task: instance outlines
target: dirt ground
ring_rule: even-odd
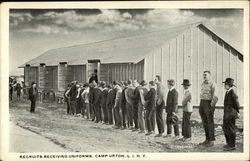
[[[154,135],[146,136],[137,132],[133,132],[130,130],[113,129],[111,125],[107,125],[100,123],[95,123],[84,118],[80,117],[75,117],[66,115],[66,105],[53,103],[41,103],[37,102],[36,113],[31,114],[29,111],[30,106],[29,101],[25,100],[19,102],[15,101],[10,102],[10,121],[15,124],[23,128],[33,132],[60,146],[66,150],[72,152],[223,152],[223,145],[225,145],[225,140],[222,129],[222,123],[223,109],[216,109],[215,114],[215,119],[216,139],[214,147],[208,148],[196,146],[198,143],[204,140],[204,131],[202,127],[198,109],[194,109],[191,120],[192,120],[192,141],[188,143],[182,143],[184,142],[172,138],[154,137]],[[241,118],[237,121],[237,125],[240,129],[237,133],[237,139],[236,150],[233,152],[243,152],[243,131],[242,113]],[[182,111],[180,108],[179,113],[180,118],[182,118]],[[165,118],[165,111],[164,116]]]

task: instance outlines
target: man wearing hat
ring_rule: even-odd
[[[178,106],[178,93],[174,86],[175,86],[175,81],[173,79],[169,79],[168,81],[168,85],[169,91],[167,96],[166,107],[167,117],[166,121],[167,123],[167,137],[171,137],[172,129],[172,124],[174,128],[175,137],[177,138],[179,137],[179,133],[178,118],[176,112],[177,114]]]
[[[217,96],[215,94],[215,84],[212,80],[210,71],[205,71],[204,70],[203,75],[204,80],[201,86],[200,100],[200,104],[199,111],[204,129],[206,138],[207,139],[203,142],[198,144],[200,145],[203,145],[207,147],[210,147],[214,145],[215,138],[214,131],[214,114],[215,106],[218,100]]]
[[[184,79],[182,84],[184,89],[184,93],[182,102],[183,112],[182,129],[183,141],[190,141],[191,139],[191,127],[190,118],[193,111],[193,108],[191,103],[192,97],[191,93],[189,89],[189,88],[191,85],[189,80],[188,79]]]
[[[145,113],[144,109],[146,105],[146,102],[144,98],[148,92],[148,89],[146,88],[147,82],[144,80],[140,83],[141,87],[139,90],[139,93],[140,97],[138,98],[140,98],[138,102],[138,121],[140,132],[138,133],[145,133],[145,121],[144,116],[145,118],[144,113]]]
[[[234,84],[234,80],[231,78],[226,78],[225,82],[222,83],[226,84],[224,86],[226,90],[226,93],[224,99],[224,108],[223,125],[223,129],[226,140],[227,145],[226,145],[223,147],[225,151],[230,151],[235,149],[236,132],[235,119],[239,118],[239,106],[238,97],[236,93],[234,92],[233,88]]]
[[[36,85],[36,83],[34,82],[32,82],[32,86],[29,90],[29,98],[31,102],[31,105],[30,112],[33,113],[35,112],[36,98],[37,100],[38,91]]]

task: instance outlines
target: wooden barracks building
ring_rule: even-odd
[[[36,81],[40,92],[54,92],[57,96],[62,95],[66,88],[68,83],[74,80],[81,82],[88,82],[90,76],[94,69],[98,69],[98,76],[99,80],[111,83],[113,80],[122,81],[130,79],[144,80],[148,81],[153,80],[155,75],[162,75],[163,83],[167,92],[167,80],[171,78],[176,81],[176,87],[179,92],[179,102],[181,101],[183,90],[181,84],[184,78],[191,80],[193,97],[193,104],[198,106],[199,102],[200,87],[203,80],[203,71],[210,70],[212,75],[213,80],[217,83],[217,91],[219,99],[218,105],[222,105],[224,97],[224,88],[222,82],[227,77],[231,77],[235,80],[236,90],[240,100],[240,104],[243,105],[244,73],[243,62],[243,55],[238,51],[202,24],[198,23],[168,28],[164,30],[126,37],[73,46],[50,50],[19,67],[24,68],[25,85],[29,87],[32,81]]]

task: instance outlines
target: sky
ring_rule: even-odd
[[[23,70],[17,67],[51,49],[87,43],[104,40],[127,36],[153,31],[161,30],[173,26],[181,24],[188,24],[196,22],[201,22],[207,27],[235,48],[242,53],[243,49],[243,10],[239,9],[107,9],[103,10],[97,9],[10,9],[9,29],[10,35],[9,39],[10,49],[9,57],[10,69],[10,75],[19,75],[23,74]]]

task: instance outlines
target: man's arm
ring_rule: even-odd
[[[184,98],[182,102],[182,106],[186,106],[188,102],[192,101],[191,100],[191,96],[190,92],[187,92],[185,96],[184,94]]]
[[[240,107],[238,99],[238,96],[236,95],[234,91],[232,91],[232,99],[233,103],[233,107],[239,114],[239,109]]]
[[[215,106],[218,101],[218,96],[217,98],[216,93],[215,84],[213,83],[211,87],[211,90],[212,100],[210,104],[212,107],[216,107]]]
[[[178,93],[179,92],[175,91],[173,97],[173,108],[174,106],[173,112],[177,112],[178,104]]]

